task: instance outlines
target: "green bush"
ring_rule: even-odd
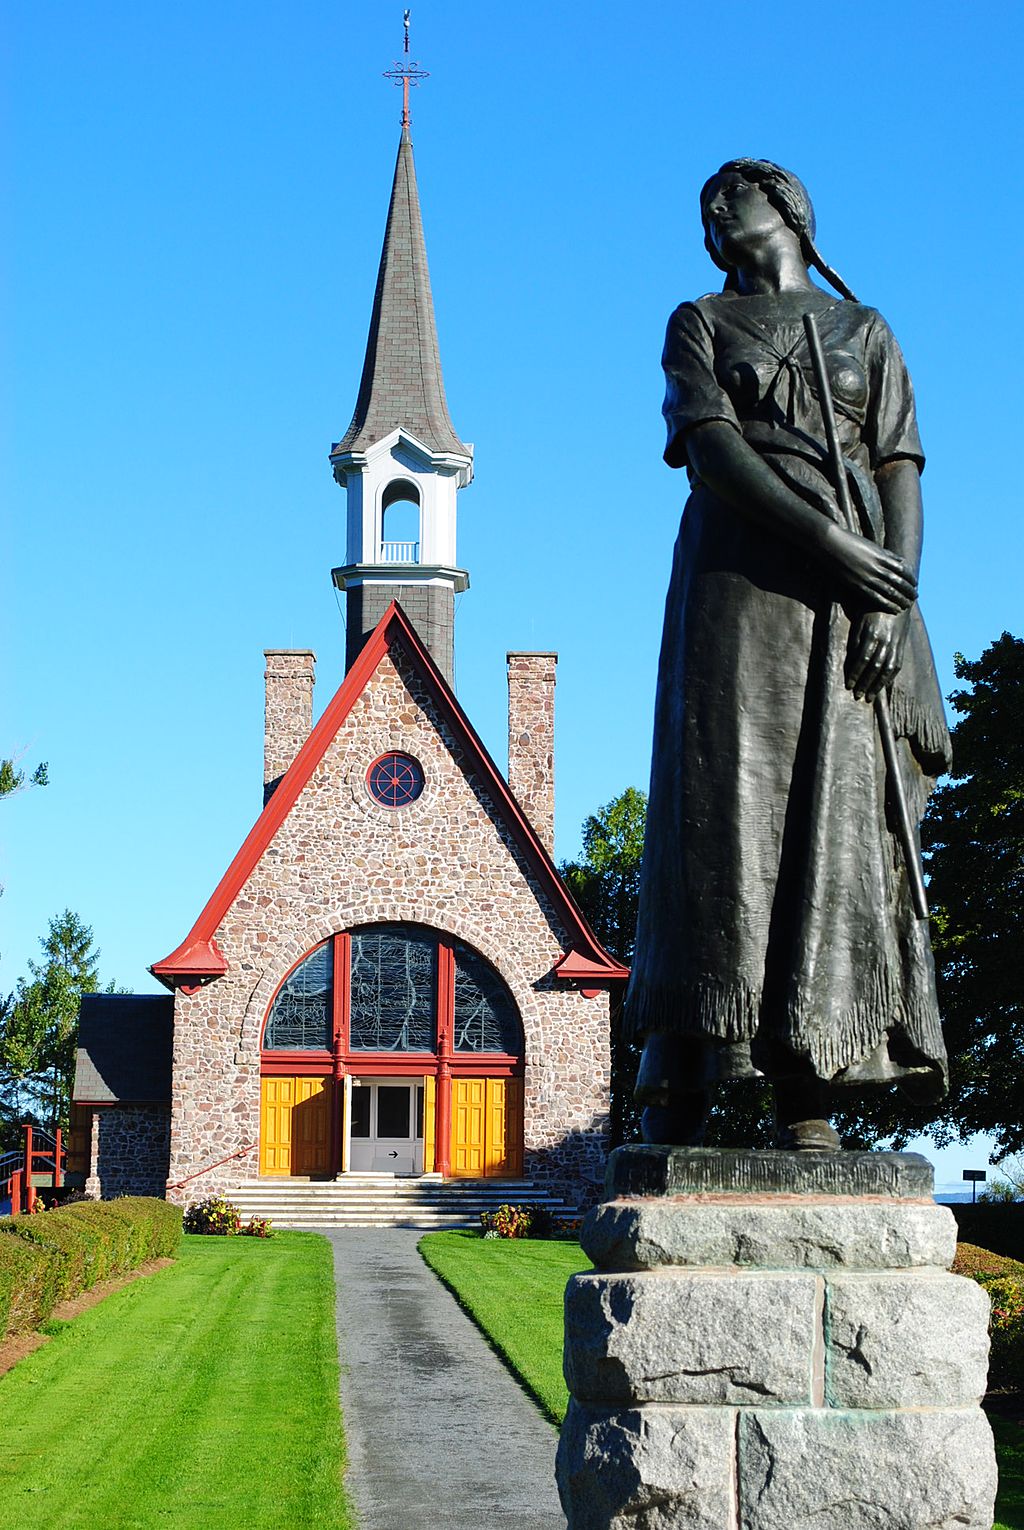
[[[0,1336],[38,1326],[58,1303],[92,1286],[98,1280],[131,1271],[150,1259],[175,1254],[181,1237],[180,1209],[154,1197],[127,1197],[111,1202],[82,1202],[49,1212],[6,1219],[0,1223]]]
[[[16,1237],[0,1235],[0,1339],[35,1328],[48,1317],[56,1301],[57,1256],[53,1250],[30,1244]],[[11,1225],[9,1220],[0,1224],[4,1232]]]

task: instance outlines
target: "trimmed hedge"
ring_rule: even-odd
[[[950,1205],[958,1224],[958,1237],[963,1241],[1024,1263],[1024,1202],[988,1204],[954,1203]]]
[[[127,1197],[111,1202],[81,1202],[62,1209],[0,1220],[0,1338],[39,1326],[58,1303],[91,1287],[96,1281],[136,1269],[147,1260],[176,1254],[181,1236],[181,1209],[157,1198]]]

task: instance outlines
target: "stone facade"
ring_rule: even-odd
[[[654,1179],[673,1177],[672,1195],[612,1199],[589,1214],[580,1241],[598,1269],[570,1280],[566,1296],[565,1374],[572,1396],[558,1451],[558,1481],[570,1530],[634,1530],[639,1524],[685,1530],[879,1530],[991,1530],[996,1471],[991,1431],[979,1405],[986,1385],[988,1298],[976,1282],[947,1273],[957,1237],[950,1209],[892,1194],[892,1165],[879,1161],[872,1194],[842,1194],[842,1172],[849,1166],[851,1183],[871,1176],[873,1154],[720,1154],[672,1149],[672,1176],[665,1176],[650,1149]],[[721,1187],[746,1158],[753,1178],[806,1177],[809,1188],[736,1192]],[[631,1177],[648,1150],[633,1147],[614,1154],[608,1174],[613,1196],[622,1196],[616,1160],[632,1158]],[[704,1187],[730,1157],[717,1188]],[[687,1162],[695,1165],[689,1192],[684,1188]]]
[[[590,998],[552,972],[571,939],[473,759],[467,756],[430,690],[399,644],[385,654],[276,834],[216,930],[216,942],[228,965],[227,974],[189,996],[179,989],[175,997],[170,1179],[173,1183],[239,1153],[189,1185],[189,1195],[225,1189],[258,1174],[261,1034],[268,1008],[285,974],[312,947],[338,931],[382,921],[421,923],[474,946],[501,974],[517,1004],[525,1035],[525,1174],[578,1201],[595,1200],[603,1172],[609,1084],[608,994]],[[366,788],[367,768],[376,757],[393,750],[413,755],[423,767],[426,785],[419,799],[397,810],[373,802]]]
[[[117,1105],[93,1110],[90,1132],[89,1170],[84,1186],[86,1193],[98,1198],[111,1199],[123,1195],[164,1196],[168,1175],[170,1132],[170,1111],[167,1105]]]
[[[557,654],[552,652],[508,652],[507,657],[509,702],[508,781],[513,792],[549,853],[554,853],[554,718]]]
[[[316,656],[311,650],[264,650],[266,662],[265,684],[264,803],[268,800],[311,730],[314,679]]]

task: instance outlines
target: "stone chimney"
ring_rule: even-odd
[[[280,649],[265,651],[265,729],[264,806],[268,801],[311,731],[313,691],[316,657],[312,650]]]
[[[511,788],[548,852],[554,854],[554,704],[557,652],[509,652],[507,656],[509,699],[509,746],[508,779]]]

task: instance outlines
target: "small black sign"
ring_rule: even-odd
[[[983,1170],[964,1170],[962,1176],[963,1180],[981,1182],[985,1181],[987,1177],[987,1171]]]

